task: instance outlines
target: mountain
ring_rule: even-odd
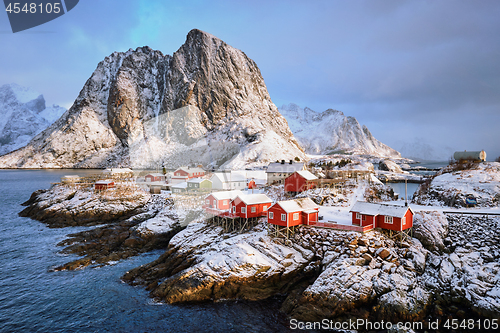
[[[292,103],[291,104],[282,106],[279,110],[281,114],[285,117],[291,130],[301,146],[310,154],[327,154],[338,151],[352,152],[358,154],[365,154],[382,157],[401,157],[399,153],[395,150],[375,139],[366,126],[361,126],[357,120],[353,117],[346,116],[340,111],[329,109],[323,112],[319,113],[307,107],[303,109]]]
[[[47,108],[44,97],[33,90],[29,88],[22,87],[16,84],[6,84],[0,87],[0,156],[26,145],[32,138],[46,128],[64,113],[65,109],[56,105]]]
[[[400,151],[402,156],[413,159],[423,161],[447,161],[453,156],[454,150],[450,147],[437,144],[432,145],[426,142],[424,138],[415,138],[414,142],[403,142]]]
[[[230,46],[212,35],[196,29],[189,32],[185,42],[172,56],[163,54],[148,47],[142,47],[124,52],[115,52],[100,62],[92,75],[87,81],[73,105],[59,120],[32,140],[26,147],[0,158],[0,167],[45,168],[98,168],[124,166],[136,168],[156,167],[162,164],[169,168],[190,163],[217,167],[238,168],[254,164],[261,164],[280,159],[305,158],[304,153],[296,141],[285,120],[272,102],[258,67],[245,53]]]

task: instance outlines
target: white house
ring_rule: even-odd
[[[232,171],[228,172],[218,172],[214,173],[210,179],[212,183],[212,188],[220,190],[242,190],[246,188],[248,183],[248,179],[243,171]]]

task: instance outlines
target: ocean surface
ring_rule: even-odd
[[[82,227],[51,229],[37,221],[17,216],[23,208],[20,204],[28,199],[33,191],[50,187],[52,182],[58,182],[63,175],[77,173],[73,170],[0,170],[0,332],[281,332],[289,332],[287,317],[277,311],[280,304],[277,300],[261,302],[228,302],[181,305],[158,304],[152,301],[143,287],[133,287],[120,281],[120,277],[130,269],[155,260],[163,251],[159,251],[127,259],[111,266],[67,272],[50,272],[51,268],[77,258],[76,256],[61,255],[57,252],[63,249],[57,245],[68,234],[87,229]],[[86,172],[78,169],[78,175]]]

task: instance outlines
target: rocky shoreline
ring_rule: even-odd
[[[89,266],[101,266],[156,249],[166,248],[170,239],[174,235],[183,229],[174,208],[172,200],[154,196],[140,190],[116,193],[110,191],[96,193],[91,189],[77,189],[61,185],[55,185],[50,189],[37,191],[32,194],[29,200],[21,205],[28,207],[19,213],[20,216],[38,220],[51,228],[62,228],[72,226],[96,226],[96,228],[68,235],[69,237],[56,245],[66,247],[59,253],[66,254],[75,254],[83,257],[53,268],[54,271],[79,269]],[[142,223],[156,219],[162,222],[163,230],[157,233],[150,232]]]
[[[376,230],[365,234],[302,226],[289,241],[267,235],[265,219],[243,232],[228,233],[201,216],[188,224],[182,223],[181,208],[170,198],[145,193],[140,204],[115,205],[113,209],[115,219],[97,219],[109,213],[110,207],[100,210],[106,198],[96,198],[84,193],[71,194],[71,189],[52,188],[51,190],[34,192],[22,214],[39,219],[51,227],[78,225],[78,212],[84,212],[90,203],[96,204],[92,220],[87,213],[83,213],[82,225],[105,224],[70,236],[58,245],[65,246],[63,253],[74,253],[84,257],[53,269],[67,270],[103,265],[158,248],[165,248],[166,252],[154,261],[125,273],[122,278],[127,284],[144,286],[156,301],[172,303],[237,300],[263,300],[281,295],[286,296],[280,309],[293,318],[308,321],[325,319],[344,320],[356,318],[391,321],[424,321],[469,318],[500,318],[500,253],[499,242],[500,218],[490,218],[484,221],[477,217],[445,216],[436,212],[422,212],[415,215],[414,237],[404,240],[392,239],[388,233]],[[74,214],[68,215],[70,208]],[[54,222],[48,216],[55,217]]]

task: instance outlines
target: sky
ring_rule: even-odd
[[[173,54],[184,42],[187,34],[193,27],[208,32],[243,51],[256,62],[260,69],[273,102],[278,106],[291,103],[320,112],[330,108],[338,110],[366,125],[377,139],[399,151],[405,144],[415,146],[427,144],[445,161],[453,150],[485,150],[490,161],[500,156],[500,1],[443,0],[439,1],[360,0],[344,1],[327,0],[299,1],[289,0],[255,1],[81,0],[74,9],[53,21],[22,32],[12,33],[6,13],[0,13],[0,84],[13,83],[32,88],[43,94],[48,104],[56,104],[69,108],[98,63],[111,53],[147,45],[166,54]]]

